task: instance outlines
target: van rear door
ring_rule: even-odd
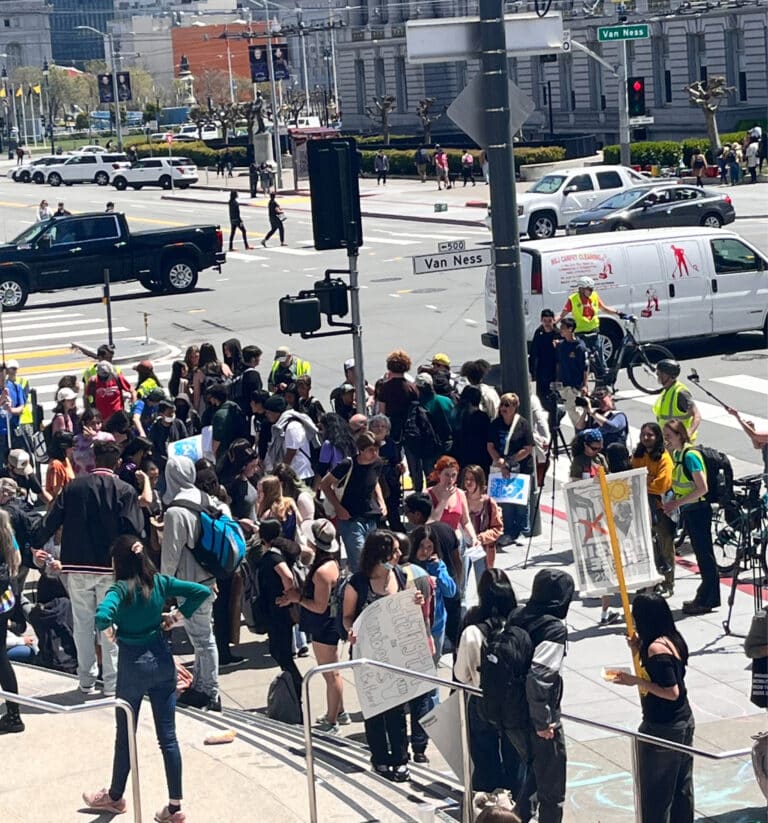
[[[710,253],[706,246],[706,238],[680,238],[658,240],[661,259],[661,270],[666,283],[666,296],[669,301],[671,339],[710,334],[713,330],[713,307],[711,277],[712,270]]]
[[[713,332],[718,333],[737,332],[761,327],[766,306],[768,302],[768,273],[764,259],[738,237],[727,237],[709,239],[714,265],[714,273],[711,284],[713,292]]]

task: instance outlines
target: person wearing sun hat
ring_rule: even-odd
[[[340,551],[335,525],[325,517],[312,521],[304,531],[307,542],[315,551],[315,556],[309,570],[303,590],[292,589],[279,601],[279,605],[300,604],[300,627],[303,632],[311,634],[313,650],[318,665],[338,662],[338,645],[340,638],[335,619],[331,614],[331,597],[340,575],[339,559]],[[343,707],[343,681],[339,672],[325,672],[327,708],[325,715],[317,720],[319,730],[332,734],[338,733],[340,725],[350,724],[350,719]]]
[[[284,392],[288,385],[295,382],[298,377],[311,374],[311,363],[295,356],[290,347],[285,345],[277,348],[268,378],[268,389],[273,392]]]

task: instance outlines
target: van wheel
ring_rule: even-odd
[[[703,216],[700,223],[701,226],[709,228],[722,228],[723,222],[719,215],[715,213],[710,213]]]
[[[553,212],[540,212],[532,215],[529,221],[528,228],[528,234],[531,239],[547,239],[554,236],[557,228],[557,221]]]

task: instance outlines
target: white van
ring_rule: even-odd
[[[540,323],[540,310],[550,308],[558,315],[582,275],[592,277],[605,304],[637,317],[640,340],[662,342],[684,338],[763,329],[768,341],[768,255],[730,230],[693,228],[661,229],[566,237],[520,243],[520,252],[526,335],[529,342]],[[486,272],[485,290],[486,332],[481,338],[483,345],[498,349],[495,276],[492,265]],[[612,352],[624,336],[620,320],[609,315],[600,317],[600,331],[606,338],[606,354]]]

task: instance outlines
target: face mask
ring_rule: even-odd
[[[162,422],[166,425],[170,425],[176,418],[175,414],[170,416],[162,416]]]

